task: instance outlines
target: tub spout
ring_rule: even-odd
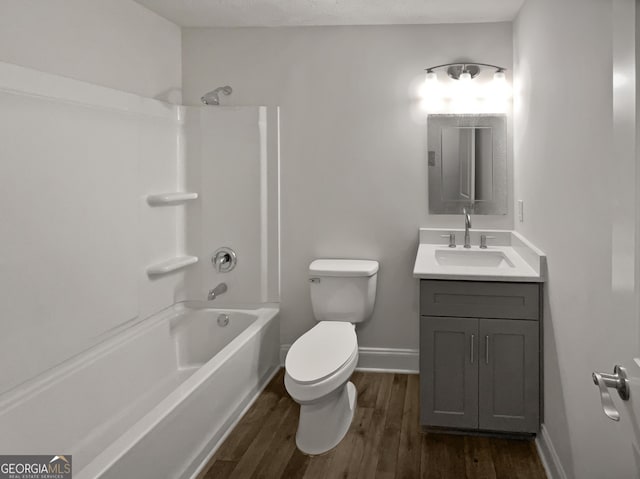
[[[209,301],[213,300],[218,296],[226,292],[228,288],[227,287],[226,283],[220,283],[214,288],[209,291],[208,295],[208,299]]]

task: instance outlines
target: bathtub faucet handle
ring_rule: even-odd
[[[228,288],[226,283],[220,283],[214,288],[209,291],[208,296],[208,300],[211,301],[213,300],[218,296],[226,292]]]
[[[237,256],[235,252],[230,248],[226,247],[222,247],[215,251],[211,259],[211,261],[215,269],[220,273],[225,273],[231,271],[235,266],[237,262]]]
[[[229,263],[231,259],[229,254],[227,253],[219,253],[215,258],[215,264],[217,269],[220,270],[228,263]]]

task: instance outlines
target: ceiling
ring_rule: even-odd
[[[333,25],[375,25],[408,24],[459,23],[509,21],[515,17],[524,0],[134,0],[182,27],[306,26]]]

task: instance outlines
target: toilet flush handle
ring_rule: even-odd
[[[315,277],[313,278],[309,278],[309,282],[312,283],[318,283],[320,282],[320,278],[315,278]]]

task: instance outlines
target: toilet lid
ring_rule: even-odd
[[[354,326],[347,322],[321,321],[313,328],[304,334],[291,346],[286,357],[285,366],[287,374],[298,383],[310,383],[320,381],[340,369],[353,355],[357,349],[357,339]]]

